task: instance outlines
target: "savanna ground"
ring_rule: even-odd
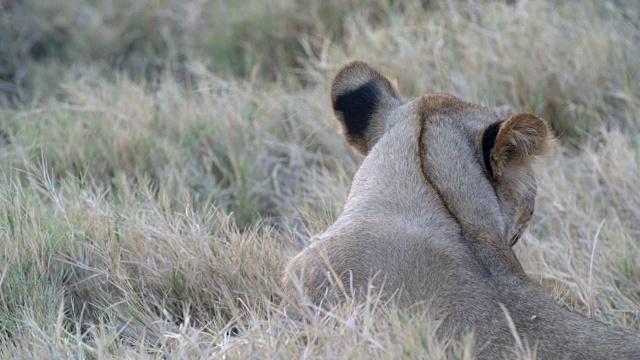
[[[428,92],[448,92],[491,107],[505,115],[518,110],[532,110],[552,122],[560,144],[540,167],[538,204],[531,229],[515,248],[529,276],[543,284],[558,302],[593,318],[640,332],[640,6],[634,1],[349,1],[273,0],[269,1],[163,0],[1,0],[0,7],[0,358],[244,358],[355,358],[442,357],[447,347],[459,358],[470,358],[469,341],[440,343],[433,338],[433,328],[424,317],[378,306],[373,299],[368,306],[336,308],[297,327],[282,327],[276,317],[280,293],[278,283],[283,264],[337,217],[360,159],[343,143],[331,113],[327,91],[332,74],[347,60],[364,59],[395,79],[406,97]]]

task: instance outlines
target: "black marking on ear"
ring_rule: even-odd
[[[356,89],[337,96],[334,105],[334,110],[341,113],[348,135],[352,137],[363,137],[370,122],[380,97],[380,89],[376,79],[372,79],[362,85]]]
[[[482,141],[482,147],[484,164],[491,177],[493,177],[493,170],[491,166],[490,156],[491,152],[495,145],[496,140],[502,121],[499,121],[488,126],[485,130],[483,134]]]

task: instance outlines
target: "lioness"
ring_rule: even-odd
[[[338,72],[332,84],[331,97],[334,112],[348,143],[366,157],[356,174],[343,211],[335,223],[310,246],[289,262],[283,277],[284,298],[282,306],[289,316],[300,317],[302,296],[316,304],[342,300],[346,297],[363,298],[370,284],[403,307],[420,306],[432,317],[440,321],[439,336],[456,336],[466,329],[474,329],[477,357],[491,359],[508,356],[517,341],[509,327],[514,325],[520,341],[532,349],[539,359],[640,359],[640,339],[621,329],[592,320],[556,304],[540,286],[529,279],[511,248],[528,225],[533,213],[537,188],[531,165],[533,158],[544,154],[550,143],[551,132],[544,120],[530,113],[518,113],[502,120],[485,108],[445,94],[427,94],[406,102],[389,80],[364,62],[352,62]]]

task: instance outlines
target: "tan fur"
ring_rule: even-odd
[[[336,75],[331,88],[331,98],[334,105],[334,113],[340,124],[347,142],[362,155],[366,155],[371,144],[375,143],[380,135],[386,131],[385,117],[388,110],[396,106],[401,102],[401,98],[395,86],[385,77],[372,68],[366,62],[355,61],[342,68]],[[342,118],[342,114],[335,110],[335,103],[338,96],[359,87],[371,79],[379,82],[380,87],[386,96],[378,103],[374,114],[369,135],[362,138],[353,137],[348,134],[344,126],[345,122]]]
[[[499,177],[504,170],[504,167],[510,163],[516,166],[521,164],[528,160],[531,156],[536,156],[544,154],[547,150],[550,142],[550,131],[544,120],[533,114],[527,113],[518,113],[508,118],[500,128],[496,141],[495,147],[492,153],[491,158],[494,169],[494,173]]]
[[[488,359],[508,357],[515,343],[504,310],[508,313],[523,343],[528,344],[541,358],[622,359],[640,358],[640,340],[628,332],[589,319],[559,306],[535,283],[528,278],[511,248],[528,225],[534,210],[536,185],[531,166],[533,157],[543,155],[550,142],[550,131],[544,120],[532,114],[519,113],[501,122],[491,111],[449,95],[438,94],[424,95],[410,102],[403,101],[389,80],[364,63],[356,61],[342,69],[333,81],[331,97],[335,112],[347,140],[356,150],[367,155],[353,180],[352,187],[341,215],[314,243],[290,261],[283,276],[283,310],[293,318],[304,318],[305,298],[317,305],[352,298],[363,300],[370,285],[380,291],[384,299],[393,298],[399,306],[410,308],[418,306],[441,323],[438,334],[444,338],[458,336],[467,328],[475,330],[477,357]],[[489,135],[492,126],[497,129],[494,142]],[[375,103],[362,98],[374,93]],[[364,83],[374,87],[361,92]],[[350,103],[363,114],[348,109]]]

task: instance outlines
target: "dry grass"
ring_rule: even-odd
[[[463,342],[439,343],[432,337],[435,326],[422,316],[380,306],[373,297],[367,307],[349,304],[312,318],[303,326],[284,326],[275,308],[279,300],[279,274],[287,260],[336,218],[360,159],[342,142],[329,110],[327,90],[331,73],[349,59],[365,59],[395,77],[406,95],[443,90],[496,108],[500,113],[531,109],[549,118],[565,141],[540,168],[538,205],[530,233],[518,245],[518,255],[530,276],[544,284],[559,302],[590,316],[640,333],[640,149],[640,87],[640,32],[627,15],[638,11],[633,2],[619,9],[615,3],[520,1],[515,4],[455,2],[439,7],[415,1],[400,6],[384,0],[367,9],[362,2],[330,2],[325,8],[312,2],[274,1],[269,12],[248,12],[248,2],[230,6],[214,1],[190,1],[163,22],[157,17],[182,2],[140,0],[133,2],[98,2],[83,7],[73,2],[14,1],[21,10],[1,17],[3,26],[33,15],[20,30],[35,40],[29,20],[42,26],[39,41],[53,48],[45,60],[30,57],[26,40],[2,43],[3,50],[20,44],[23,52],[8,52],[29,75],[29,84],[19,84],[15,72],[3,78],[13,109],[0,110],[0,220],[0,358],[163,358],[255,357],[442,358],[448,352],[458,358],[470,358],[471,333]],[[161,71],[152,77],[130,75],[137,67],[114,66],[113,61],[147,63],[179,63],[181,71]],[[78,9],[91,10],[94,29],[67,24]],[[124,43],[122,34],[140,33],[138,40]],[[221,58],[237,65],[237,69],[216,62]],[[246,15],[250,26],[229,13]],[[168,50],[172,47],[185,49],[179,56]],[[24,85],[24,95],[13,96]]]

